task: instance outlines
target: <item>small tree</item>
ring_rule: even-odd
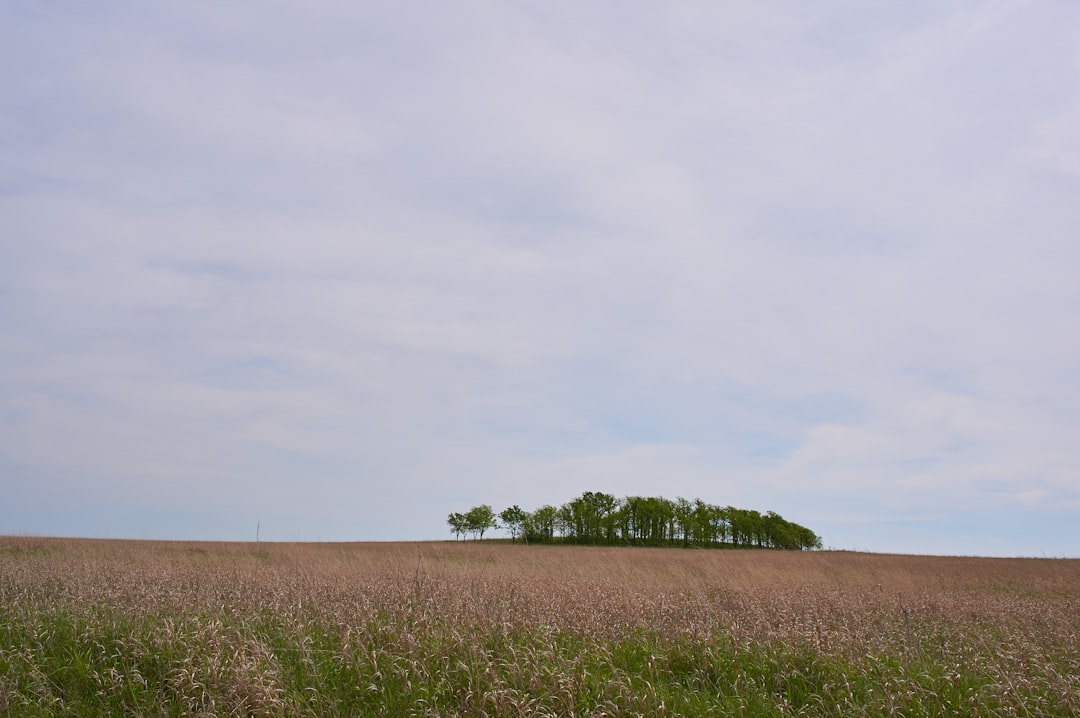
[[[529,517],[528,513],[523,511],[517,504],[505,509],[499,514],[499,518],[503,523],[503,527],[508,529],[511,533],[512,541],[516,540],[518,536],[523,534],[524,527]]]
[[[465,514],[466,524],[466,528],[469,532],[474,534],[478,539],[482,539],[486,530],[498,528],[495,514],[492,508],[488,505],[484,504],[471,509]]]
[[[460,539],[461,535],[468,530],[467,518],[465,514],[459,513],[451,513],[448,518],[447,524],[448,523],[452,532],[454,533],[456,538]]]

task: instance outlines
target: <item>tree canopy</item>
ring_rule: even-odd
[[[620,499],[610,494],[588,491],[559,507],[545,505],[529,513],[514,505],[497,514],[514,541],[520,537],[532,543],[573,543],[577,544],[706,547],[747,547],[804,550],[822,548],[821,539],[811,529],[786,520],[776,513],[709,504],[699,499],[689,500],[680,497],[674,501],[661,497],[628,496]],[[480,540],[488,528],[498,528],[494,511],[486,504],[463,513],[451,513],[448,522],[457,537],[467,533]]]

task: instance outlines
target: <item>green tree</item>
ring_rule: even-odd
[[[600,492],[585,492],[581,497],[590,509],[589,513],[588,542],[609,545],[615,543],[615,533],[619,503],[618,499],[613,495]]]
[[[473,534],[478,540],[483,538],[484,533],[489,529],[493,529],[498,528],[495,512],[489,505],[484,504],[470,509],[465,515],[467,531]]]
[[[526,522],[530,515],[521,509],[517,504],[503,510],[499,515],[504,527],[511,531],[512,542],[520,535],[524,535],[524,531]]]
[[[643,539],[644,513],[644,497],[628,496],[623,499],[618,518],[618,528],[621,539],[627,544],[637,544]]]
[[[461,535],[468,531],[466,515],[461,513],[451,513],[448,518],[448,523],[456,538],[460,539]]]
[[[644,522],[645,526],[644,543],[657,546],[666,544],[670,541],[673,533],[675,512],[673,502],[662,497],[645,497],[644,502]]]
[[[553,540],[559,512],[554,506],[544,505],[533,512],[526,521],[525,532],[527,540],[539,542],[549,542]]]
[[[714,547],[726,545],[795,550],[822,548],[822,539],[809,529],[786,520],[771,510],[762,515],[758,511],[708,504],[698,499],[691,501],[680,497],[674,501],[661,497],[628,496],[620,500],[611,495],[598,492],[587,492],[557,508],[546,504],[530,514],[515,504],[496,515],[489,505],[476,506],[465,513],[451,513],[447,521],[457,538],[469,533],[481,541],[487,529],[500,528],[496,520],[500,518],[515,542],[518,537],[537,543],[556,541],[556,533],[560,542],[605,545],[621,543],[633,545]]]
[[[675,532],[671,539],[678,541],[684,547],[688,546],[693,536],[695,524],[694,506],[692,502],[682,497],[678,497],[673,505]]]
[[[752,520],[746,510],[728,506],[725,510],[728,516],[729,529],[732,543],[739,546],[747,546],[751,545],[753,537],[753,531]]]
[[[718,545],[724,540],[723,530],[720,525],[722,509],[704,502],[696,498],[693,503],[691,523],[693,540],[697,545],[706,547]]]

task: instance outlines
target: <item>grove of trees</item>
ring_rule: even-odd
[[[481,505],[463,513],[451,513],[447,521],[456,537],[468,534],[480,540],[488,529],[498,528],[497,518],[515,541],[519,538],[532,543],[566,543],[598,545],[676,546],[689,547],[752,547],[803,550],[822,548],[821,539],[810,529],[786,520],[771,510],[763,514],[757,511],[709,504],[697,499],[678,498],[674,501],[661,497],[628,496],[620,499],[610,494],[589,491],[559,507],[545,505],[529,513],[515,504],[496,515],[489,505]]]

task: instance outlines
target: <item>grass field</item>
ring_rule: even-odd
[[[227,544],[18,538],[0,538],[0,715],[625,716],[1080,715],[1080,560],[909,557],[850,553],[511,546],[484,542],[397,544]]]

